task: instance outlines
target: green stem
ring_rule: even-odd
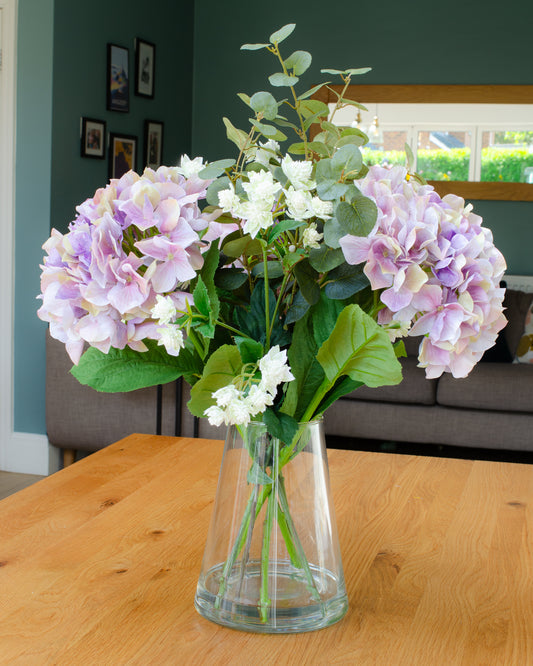
[[[270,552],[270,544],[274,518],[276,511],[276,493],[271,492],[268,498],[266,514],[263,529],[263,538],[261,554],[261,580],[259,608],[262,623],[268,622],[268,611],[271,605],[271,601],[269,595],[269,574]]]
[[[264,282],[265,304],[265,316],[266,338],[265,348],[270,350],[270,335],[271,333],[270,328],[269,305],[269,288],[268,269],[268,265],[266,249],[263,244],[262,249],[264,269]]]
[[[275,306],[273,316],[270,323],[270,331],[269,338],[273,330],[278,311],[279,311],[279,307],[284,295],[286,285],[290,276],[290,273],[285,273],[280,290]]]

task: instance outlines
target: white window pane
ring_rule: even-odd
[[[441,130],[423,130],[418,132],[417,166],[416,171],[427,180],[440,180],[463,181],[469,180],[472,137],[470,131],[456,130],[449,131]]]
[[[526,182],[533,183],[533,131],[482,131],[481,165],[481,181],[518,182]]]

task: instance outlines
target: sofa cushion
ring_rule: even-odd
[[[404,358],[399,359],[402,366],[403,375],[403,379],[400,384],[393,386],[385,386],[377,388],[371,388],[364,386],[349,394],[345,397],[352,399],[410,404],[416,404],[431,405],[435,404],[436,394],[436,384],[437,380],[427,380],[425,377],[425,371],[421,368],[417,367],[418,359],[413,357],[409,356]]]
[[[485,410],[495,410],[505,412],[518,412],[533,413],[533,366],[529,365],[497,363],[479,363],[465,379],[455,379],[448,373],[443,374],[438,382],[437,395],[437,404],[446,406]]]

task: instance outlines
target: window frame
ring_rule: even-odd
[[[381,85],[377,84],[361,85],[351,84],[344,93],[344,98],[367,103],[390,103],[483,104],[533,104],[533,85]],[[533,184],[529,183],[488,182],[472,181],[429,181],[441,196],[449,193],[453,193],[466,199],[496,200],[533,201]],[[340,85],[324,86],[312,96],[328,104],[337,102],[336,94],[342,93],[344,86]],[[485,123],[479,123],[479,127],[486,129]]]

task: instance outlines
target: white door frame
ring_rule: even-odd
[[[2,58],[2,70],[0,74],[0,236],[5,251],[0,262],[0,470],[41,474],[48,473],[49,465],[47,441],[46,436],[14,432],[14,286],[15,196],[16,134],[16,121],[17,39],[18,23],[17,18],[18,0],[0,0],[1,18],[0,22]]]

